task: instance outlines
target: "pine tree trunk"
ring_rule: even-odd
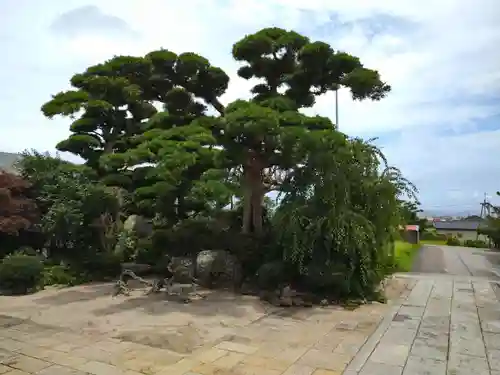
[[[263,190],[262,171],[261,167],[256,158],[249,158],[244,170],[244,198],[243,224],[242,233],[249,233],[262,234],[262,216],[263,210],[262,205],[264,188]]]
[[[263,227],[262,224],[262,213],[263,215],[262,203],[263,199],[260,186],[257,186],[252,195],[252,221],[254,232],[255,234],[260,235],[262,232]]]
[[[252,192],[250,184],[245,173],[244,180],[243,208],[243,216],[242,231],[245,235],[251,233],[252,229]]]

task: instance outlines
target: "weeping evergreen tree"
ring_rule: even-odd
[[[307,159],[290,174],[282,189],[282,201],[275,218],[284,260],[296,266],[300,274],[306,276],[315,288],[333,289],[342,295],[369,297],[384,274],[384,268],[391,260],[390,246],[393,242],[399,225],[398,196],[403,195],[413,196],[416,192],[415,187],[401,176],[398,170],[386,166],[384,157],[373,144],[357,139],[350,139],[335,130],[312,134],[302,147],[307,147]]]

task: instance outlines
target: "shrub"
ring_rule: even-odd
[[[67,266],[61,265],[55,265],[49,266],[44,268],[43,275],[43,285],[66,285],[71,286],[77,284],[77,278],[71,271]]]
[[[26,294],[36,289],[42,279],[43,273],[43,263],[38,257],[29,255],[18,254],[14,254],[4,258],[0,264],[0,289],[11,294]]]
[[[437,233],[438,232],[434,229],[427,229],[422,232],[420,236],[420,240],[435,241],[446,241],[447,238],[445,234]]]
[[[476,240],[466,240],[464,244],[464,246],[468,247],[481,248],[488,248],[489,246],[487,242],[482,240],[478,240],[480,239]]]
[[[9,173],[0,170],[0,200],[1,204],[0,211],[0,232],[6,233],[10,235],[18,236],[20,231],[31,228],[38,218],[38,213],[36,205],[34,201],[28,198],[31,185],[26,181],[17,175]]]
[[[171,231],[167,229],[163,228],[154,229],[151,235],[151,243],[152,251],[162,254],[170,253],[170,239]]]
[[[257,273],[257,284],[260,289],[265,290],[273,290],[277,288],[286,281],[285,266],[284,262],[278,261],[273,262],[265,263],[258,269]]]
[[[449,236],[446,241],[446,245],[451,246],[460,246],[461,244],[460,240],[456,237],[452,236]]]
[[[77,262],[83,257],[88,258],[99,252],[111,251],[115,244],[116,239],[115,235],[120,199],[120,194],[114,189],[109,188],[99,183],[93,170],[86,166],[72,164],[63,160],[34,152],[24,154],[18,165],[21,175],[31,184],[35,202],[41,214],[41,219],[38,228],[44,237],[44,246],[48,257],[58,262],[63,261],[69,264]]]
[[[329,295],[336,294],[337,296],[342,295],[349,295],[350,291],[347,281],[347,269],[341,265],[335,264],[331,264],[311,263],[306,268],[306,272],[304,276],[305,282],[310,290],[316,293]]]
[[[115,254],[109,253],[99,253],[84,260],[80,263],[76,265],[76,269],[80,270],[80,276],[89,281],[96,281],[107,280],[118,276],[121,271],[121,258]]]
[[[182,221],[166,231],[162,230],[154,231],[152,240],[154,248],[158,249],[158,245],[171,256],[189,256],[197,253],[205,249],[213,249],[220,248],[220,244],[222,234],[219,225],[214,221],[209,218],[201,217],[187,219]],[[159,241],[162,237],[165,241],[163,243]]]
[[[115,247],[113,251],[115,255],[119,257],[124,261],[129,261],[133,260],[137,246],[138,238],[133,231],[124,229],[118,233]]]
[[[16,253],[19,255],[26,255],[33,256],[37,256],[38,252],[31,247],[27,246],[22,246],[24,247],[19,248]]]

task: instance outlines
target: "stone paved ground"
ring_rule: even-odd
[[[473,249],[465,247],[453,246],[424,245],[420,249],[413,265],[413,271],[421,273],[434,273],[449,274],[459,276],[464,276],[485,277],[495,279],[500,279],[500,252],[487,249]]]
[[[48,290],[35,295],[13,298],[0,296],[0,374],[17,375],[35,374],[44,375],[146,375],[150,374],[167,375],[329,375],[442,375],[483,374],[500,375],[500,304],[496,298],[493,284],[488,279],[439,275],[399,275],[388,287],[394,303],[386,305],[375,304],[363,306],[355,311],[348,311],[337,308],[281,309],[267,306],[252,298],[213,293],[205,299],[186,305],[139,295],[114,299],[109,297],[110,286],[86,286],[60,290]]]
[[[341,374],[383,319],[392,305],[370,304],[353,311],[336,308],[287,309],[271,307],[251,297],[235,296],[218,292],[186,305],[157,296],[144,296],[139,293],[129,297],[111,298],[111,285],[90,285],[60,290],[47,290],[30,296],[16,297],[0,297],[0,374],[13,375],[37,374],[42,375],[146,375],[150,374],[167,375],[227,375],[231,374],[244,375],[328,375]],[[415,284],[413,280],[394,280],[389,287],[391,297],[409,293]]]
[[[484,278],[468,277],[409,275],[399,277],[410,277],[418,281],[407,299],[398,305],[394,305],[390,314],[379,326],[375,332],[345,370],[344,375],[426,375],[500,375],[500,304],[495,294],[496,283]]]

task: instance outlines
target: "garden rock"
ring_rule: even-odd
[[[174,273],[173,277],[176,282],[182,284],[187,284],[192,283],[193,279],[195,275],[195,265],[192,258],[188,257],[172,257],[169,267]]]
[[[242,278],[242,271],[241,264],[235,256],[224,250],[204,250],[197,254],[196,263],[196,275],[201,285],[207,286],[211,286],[215,278],[218,283],[227,284],[234,286],[240,285]]]
[[[139,215],[131,215],[124,221],[123,229],[128,232],[134,232],[137,236],[142,237],[146,237],[152,234],[153,230],[152,225],[147,219]]]

